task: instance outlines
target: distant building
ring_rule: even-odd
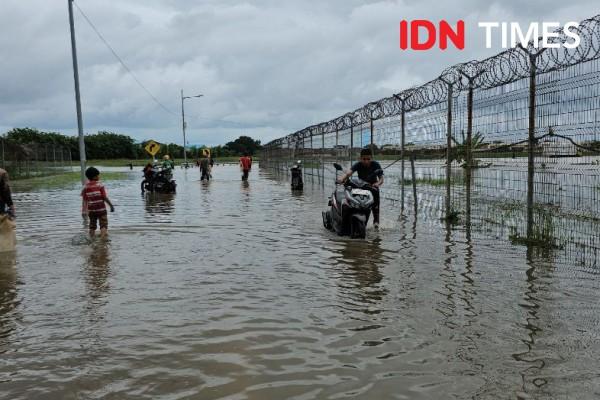
[[[545,141],[541,141],[540,145],[542,152],[542,156],[549,157],[568,157],[577,156],[577,147],[572,143],[568,141],[564,140],[549,140]]]

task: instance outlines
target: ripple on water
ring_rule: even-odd
[[[105,183],[118,210],[110,216],[110,241],[88,240],[80,218],[78,188],[15,194],[19,207],[17,253],[0,257],[0,399],[56,398],[239,399],[389,399],[559,397],[567,393],[577,399],[600,390],[600,382],[592,372],[598,368],[598,282],[589,270],[563,267],[558,254],[527,258],[524,249],[482,236],[469,240],[462,227],[449,231],[432,220],[414,225],[409,219],[398,220],[393,209],[384,205],[384,229],[369,232],[367,241],[340,238],[322,228],[320,215],[329,189],[309,184],[301,195],[292,196],[288,183],[267,172],[252,173],[250,183],[241,184],[237,168],[218,166],[210,183],[198,183],[198,170],[176,171],[178,194],[169,196],[140,195],[136,173],[128,180]]]

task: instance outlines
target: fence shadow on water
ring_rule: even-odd
[[[264,147],[260,166],[287,172],[296,160],[303,160],[305,178],[326,184],[333,183],[333,161],[349,167],[362,148],[370,148],[385,169],[386,181],[382,196],[397,205],[399,213],[412,213],[416,204],[419,213],[510,239],[513,243],[551,248],[563,252],[579,264],[596,267],[600,242],[597,234],[600,226],[600,15],[581,22],[578,30],[581,45],[573,50],[564,47],[544,49],[532,42],[526,47],[517,47],[481,61],[472,61],[446,68],[436,79],[374,102],[329,121],[314,125],[271,142]],[[570,41],[560,29],[553,42],[562,45]],[[409,158],[414,158],[414,177],[410,169]]]

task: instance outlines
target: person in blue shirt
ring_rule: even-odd
[[[359,178],[367,182],[371,185],[371,191],[374,197],[373,216],[374,227],[378,229],[380,220],[380,197],[379,188],[383,185],[384,181],[383,171],[381,166],[377,161],[373,160],[371,149],[362,149],[360,155],[360,160],[352,165],[351,169],[338,179],[338,183],[342,183],[347,179],[355,172],[357,172]],[[376,174],[375,172],[379,170]]]

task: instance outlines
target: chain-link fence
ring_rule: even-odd
[[[578,29],[581,45],[573,50],[563,46],[570,41],[561,30],[553,42],[561,47],[544,49],[531,43],[527,48],[516,47],[482,61],[473,61],[447,68],[439,77],[421,86],[411,88],[387,98],[374,102],[327,122],[311,126],[266,144],[260,165],[286,172],[296,160],[303,160],[305,175],[320,182],[333,184],[334,171],[331,164],[336,161],[347,167],[357,159],[360,149],[370,146],[376,158],[385,167],[386,183],[381,196],[399,205],[400,211],[417,209],[450,221],[458,219],[470,228],[475,216],[479,222],[504,224],[509,227],[509,234],[514,240],[560,246],[568,242],[600,249],[597,224],[600,219],[600,15],[582,22]],[[414,180],[409,162],[414,157]],[[418,194],[414,199],[413,186]]]
[[[17,179],[58,174],[71,169],[71,153],[69,149],[58,145],[48,144],[19,144],[0,138],[0,168],[7,170],[11,179]]]

